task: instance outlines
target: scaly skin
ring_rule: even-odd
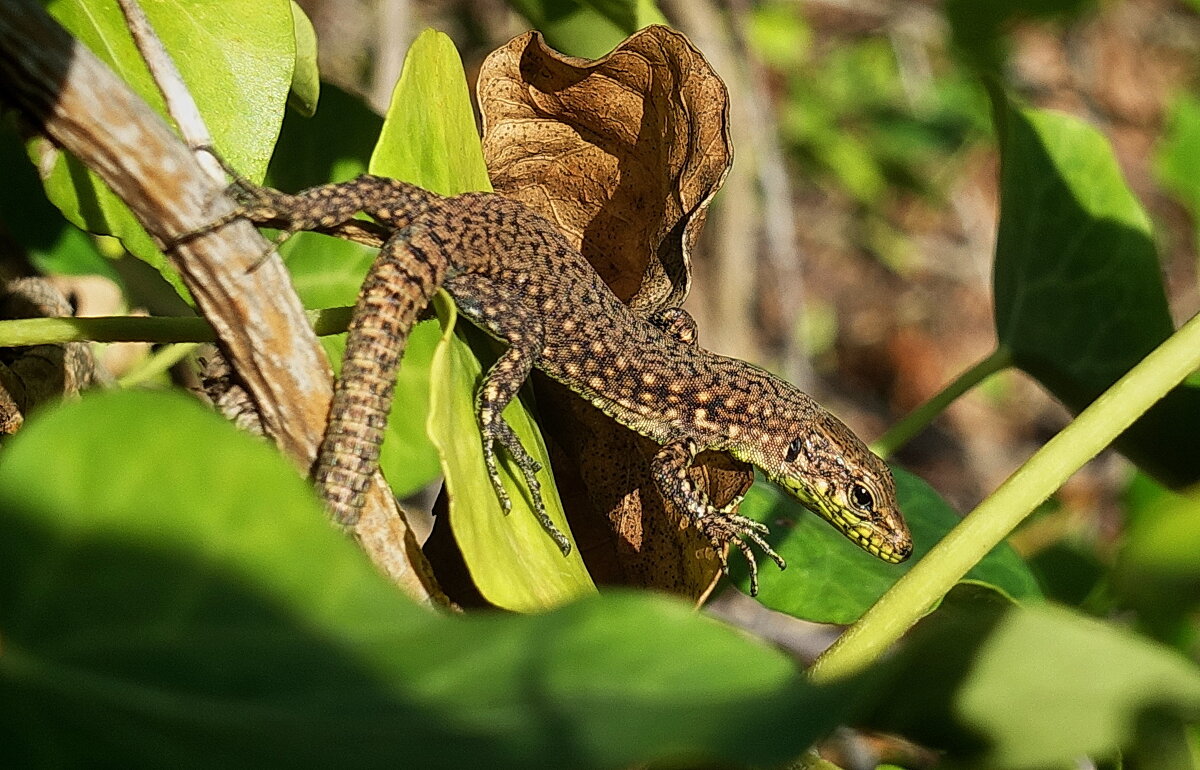
[[[901,562],[911,553],[911,539],[896,502],[891,471],[846,426],[795,387],[748,363],[706,352],[688,341],[695,336],[686,313],[655,322],[636,316],[614,296],[591,267],[550,222],[519,203],[494,194],[474,193],[445,198],[396,180],[366,175],[350,182],[324,186],[290,195],[240,182],[234,188],[243,202],[242,216],[292,232],[334,226],[362,211],[395,229],[365,282],[347,347],[346,361],[316,475],[337,518],[346,525],[356,522],[367,477],[374,471],[399,349],[431,286],[440,281],[466,317],[509,346],[482,382],[476,404],[490,478],[506,510],[510,506],[496,467],[495,444],[502,445],[527,477],[541,522],[566,553],[570,545],[545,514],[535,476],[538,467],[500,415],[534,367],[567,386],[617,421],[663,445],[652,470],[662,493],[713,541],[724,563],[724,547],[732,542],[748,556],[755,588],[755,560],[743,537],[752,540],[783,567],[783,562],[762,538],[767,528],[712,504],[687,478],[686,470],[702,450],[723,451],[758,468],[865,550],[888,562]],[[379,320],[389,304],[400,305],[399,319]]]

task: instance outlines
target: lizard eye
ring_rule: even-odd
[[[856,483],[851,486],[849,497],[851,503],[857,508],[866,512],[870,512],[873,508],[874,504],[874,500],[870,491],[861,484]]]
[[[785,456],[785,462],[789,463],[794,462],[802,450],[804,445],[804,439],[800,437],[796,437],[788,446]]]

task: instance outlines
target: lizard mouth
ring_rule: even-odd
[[[900,563],[908,559],[912,551],[912,540],[906,533],[888,533],[861,522],[849,526],[843,529],[839,521],[834,524],[849,538],[867,552],[886,562],[895,564]]]

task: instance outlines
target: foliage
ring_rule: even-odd
[[[766,571],[760,576],[759,600],[767,607],[815,622],[851,624],[955,526],[960,517],[933,489],[917,477],[897,467],[895,472],[900,509],[917,514],[908,517],[914,540],[914,555],[900,567],[861,557],[856,546],[819,519],[811,515],[791,497],[762,482],[752,487],[740,512],[773,527],[772,544],[789,563],[786,572]],[[1036,600],[1042,593],[1028,568],[1007,544],[1001,543],[964,577],[964,582],[982,584],[1014,600]],[[745,567],[737,562],[733,568],[734,578],[743,589],[749,588]]]
[[[469,434],[471,392],[487,350],[453,335],[454,310],[441,306],[438,321],[419,328],[410,348],[382,462],[396,492],[412,491],[441,467],[469,526],[455,533],[482,591],[500,605],[541,614],[432,615],[401,599],[350,544],[330,530],[308,488],[276,453],[175,393],[117,392],[45,410],[5,446],[0,473],[0,694],[14,707],[0,729],[0,752],[11,764],[268,762],[612,768],[657,760],[766,764],[787,762],[840,723],[873,726],[926,742],[963,764],[1013,768],[1058,766],[1084,754],[1142,760],[1188,755],[1187,724],[1200,715],[1200,670],[1181,653],[1195,654],[1200,496],[1167,493],[1148,481],[1112,571],[1095,567],[1088,611],[1127,610],[1133,629],[1043,600],[1031,571],[1002,540],[1007,523],[969,545],[979,553],[960,571],[935,549],[922,563],[928,596],[854,628],[841,646],[885,645],[928,612],[897,653],[830,681],[837,648],[814,679],[804,677],[784,654],[663,597],[616,592],[594,595],[580,562],[563,563],[538,530],[517,486],[511,516],[500,515]],[[1012,361],[1079,410],[1172,334],[1147,219],[1120,177],[1104,139],[1076,119],[1022,106],[992,80],[993,114],[1003,158],[1001,230],[996,248],[998,365]],[[193,53],[182,66],[229,159],[257,176],[275,147],[267,179],[287,190],[350,176],[368,168],[449,192],[487,188],[461,69],[447,39],[429,32],[414,45],[390,111],[382,123],[345,94],[325,85],[311,118],[281,117],[288,90],[306,112],[316,99],[311,48],[297,58],[298,11],[284,2],[212,22],[209,5],[164,2],[146,4],[169,49]],[[928,151],[943,149],[985,118],[963,99],[941,116],[880,122],[892,77],[879,51],[867,46],[843,53],[839,80],[789,83],[793,93],[819,96],[816,110],[783,121],[797,148],[823,148],[825,167],[868,205],[905,174],[918,180]],[[798,618],[852,622],[904,572],[869,560],[819,522],[757,486],[743,510],[770,524],[791,569],[763,574],[763,601]],[[126,249],[176,280],[109,194],[60,157],[42,195],[27,172],[0,202],[6,221],[30,209],[44,226],[13,231],[35,245],[43,265],[62,271],[102,264],[86,236],[46,217],[45,195],[73,222],[120,236]],[[284,250],[296,285],[309,308],[349,303],[372,257],[360,247],[301,233]],[[1194,392],[1185,386],[1145,417],[1122,446],[1148,471],[1176,482],[1197,470],[1177,448],[1196,436]],[[98,48],[155,102],[107,3],[51,3],[73,33]],[[523,3],[523,11],[565,36],[583,12],[623,32],[645,20],[646,3]],[[901,497],[923,555],[955,524],[950,507],[926,484],[898,470]],[[1195,108],[1183,98],[1159,164],[1184,202],[1200,201],[1200,185],[1188,169]],[[1114,427],[1138,417],[1134,394],[1119,394],[1097,405],[1091,424]],[[1079,465],[1063,459],[1053,473],[1019,481],[1052,489]],[[528,447],[542,447],[530,411],[510,414]],[[847,110],[864,125],[888,126],[868,139],[838,131]],[[248,49],[264,61],[258,81],[246,74]],[[1016,521],[1034,509],[1036,499],[1004,513]],[[1171,388],[1174,374],[1151,374],[1155,387]],[[85,263],[65,256],[82,243],[89,246]],[[771,56],[800,56],[776,39]],[[1180,378],[1196,360],[1174,356]],[[1001,50],[990,30],[987,51]]]
[[[1093,128],[1065,115],[1022,109],[998,94],[996,106],[1003,166],[1001,181],[1001,217],[997,239],[994,286],[998,337],[1017,365],[1041,381],[1070,408],[1079,411],[1170,335],[1173,330],[1148,217],[1123,182],[1108,144]],[[1200,456],[1200,388],[1182,385],[1146,414],[1122,439],[1120,448],[1143,468],[1170,485],[1183,485],[1200,481],[1194,457]]]

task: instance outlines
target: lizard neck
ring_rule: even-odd
[[[807,395],[765,371],[744,362],[717,355],[675,339],[638,318],[626,328],[580,339],[548,344],[550,359],[539,364],[549,375],[565,384],[618,422],[662,444],[686,438],[693,439],[702,448],[726,452],[769,473],[776,472],[769,458],[782,456],[784,447],[812,420],[817,406]],[[619,339],[627,343],[614,347],[603,339]]]

